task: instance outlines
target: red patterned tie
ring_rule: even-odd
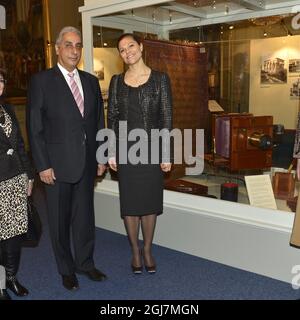
[[[71,90],[78,107],[81,114],[83,117],[84,109],[84,102],[78,86],[74,78],[74,73],[68,73],[68,75],[70,78],[70,84]]]

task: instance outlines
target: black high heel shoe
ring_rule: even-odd
[[[143,267],[141,266],[137,266],[131,265],[132,272],[135,274],[141,274],[142,272]]]
[[[141,274],[143,270],[143,266],[142,265],[140,266],[135,266],[132,264],[131,263],[131,268],[133,273],[136,274]],[[141,249],[139,252],[141,259],[142,261]]]
[[[156,273],[156,266],[155,262],[153,265],[150,266],[148,264],[147,266],[145,262],[144,251],[141,251],[141,254],[143,258],[144,262],[145,269],[148,273],[152,274]]]
[[[4,289],[0,288],[0,301],[8,300],[12,300],[7,291],[7,289]]]
[[[28,291],[25,287],[20,284],[15,276],[9,276],[11,277],[7,277],[6,281],[6,285],[7,289],[10,289],[15,295],[20,296],[27,296],[29,292]]]
[[[156,273],[156,265],[148,266],[145,265],[145,270],[149,273],[153,273],[151,274]]]

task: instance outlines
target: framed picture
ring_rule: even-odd
[[[276,84],[287,83],[287,69],[285,65],[286,60],[280,57],[262,57],[261,70],[261,84]]]
[[[98,80],[104,80],[104,63],[101,59],[101,61],[96,61],[95,66],[95,72],[94,70],[96,77],[97,75]]]
[[[290,97],[294,99],[300,99],[300,78],[299,78],[294,82],[292,83],[292,87],[290,89]]]
[[[7,81],[6,92],[7,100],[14,104],[23,104],[26,100],[28,83],[31,76],[35,73],[45,69],[44,39],[43,20],[43,0],[0,0],[0,4],[5,8],[6,14],[6,29],[0,30],[0,68],[7,70]]]
[[[300,59],[290,59],[289,62],[289,73],[300,73]]]

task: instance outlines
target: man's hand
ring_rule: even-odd
[[[172,164],[170,163],[161,163],[160,166],[162,171],[165,172],[169,172],[171,169]]]
[[[98,164],[97,175],[99,176],[103,175],[106,170],[106,165],[102,164]]]
[[[51,168],[48,169],[40,172],[39,173],[39,174],[41,181],[45,183],[45,184],[52,185],[54,184],[54,180],[56,180],[55,173],[54,175],[54,170]]]
[[[109,158],[108,162],[110,167],[113,171],[117,171],[117,167],[116,158],[114,157],[110,157],[112,158]]]

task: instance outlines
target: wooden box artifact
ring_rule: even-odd
[[[165,189],[174,191],[186,193],[203,196],[207,196],[208,188],[207,186],[187,181],[179,179],[175,180],[173,180],[166,183],[164,187]]]
[[[286,200],[293,197],[294,195],[295,183],[295,179],[292,173],[284,172],[276,172],[273,178],[273,190],[275,198],[282,199]]]
[[[258,169],[267,168],[272,166],[272,147],[273,125],[273,116],[254,116],[251,114],[236,114],[221,114],[213,115],[212,133],[215,156],[220,156],[228,160],[227,166],[232,171],[244,169]]]

